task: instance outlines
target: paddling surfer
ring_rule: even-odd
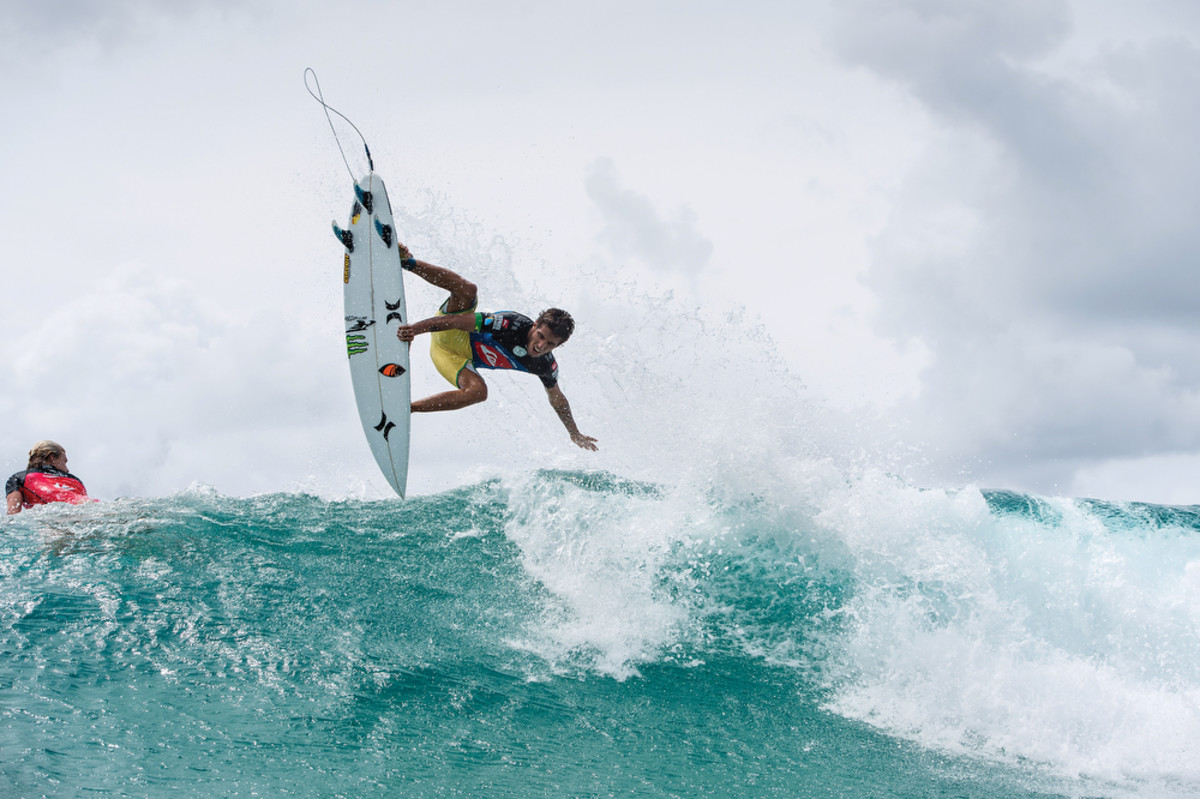
[[[68,471],[68,459],[64,448],[55,442],[47,440],[36,443],[29,453],[27,469],[12,475],[6,482],[6,510],[9,515],[40,505],[58,502],[77,504],[91,501],[81,480]]]

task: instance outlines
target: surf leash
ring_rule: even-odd
[[[305,85],[310,95],[322,105],[338,148],[351,179],[357,182],[357,177],[351,168],[329,113],[335,114],[345,121],[357,134],[362,142],[370,171],[374,172],[373,161],[370,151],[364,136],[349,118],[325,102],[323,96],[316,73],[312,68],[307,67],[304,74]],[[315,93],[309,83],[309,76],[310,72],[316,89]]]

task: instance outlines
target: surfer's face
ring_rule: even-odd
[[[61,471],[67,471],[67,467],[68,461],[66,453],[63,452],[50,458],[50,464],[55,468]]]
[[[533,356],[541,356],[547,354],[562,344],[562,340],[553,335],[546,323],[536,323],[530,332],[527,350]]]

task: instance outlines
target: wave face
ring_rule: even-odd
[[[296,493],[235,500],[205,491],[83,508],[52,507],[6,519],[0,548],[1,795],[12,796],[138,795],[485,796],[1188,796],[1200,790],[1200,509],[1048,499],[1003,492],[919,490],[880,473],[852,479],[816,463],[752,489],[638,482],[603,473],[541,471],[518,474],[411,501],[329,501]]]

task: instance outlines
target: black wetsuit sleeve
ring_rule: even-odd
[[[27,473],[25,470],[12,475],[8,479],[6,483],[5,496],[16,491],[20,491],[23,485],[25,477]]]
[[[538,369],[534,372],[539,377],[545,388],[552,388],[558,383],[558,369],[556,361],[552,355],[545,356],[544,367]]]

